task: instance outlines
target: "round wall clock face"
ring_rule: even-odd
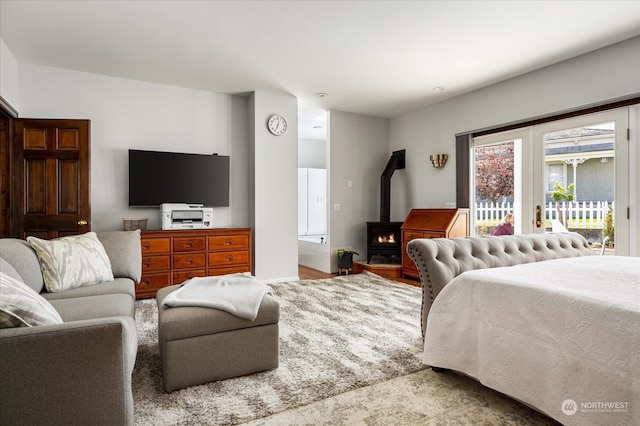
[[[268,123],[268,128],[271,133],[278,136],[284,134],[287,129],[287,123],[285,119],[281,115],[275,114],[269,118]]]

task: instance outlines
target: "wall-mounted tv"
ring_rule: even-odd
[[[177,203],[202,204],[207,207],[229,207],[229,169],[230,160],[229,156],[179,153],[137,150],[129,149],[129,206],[136,207],[156,207],[163,203]]]

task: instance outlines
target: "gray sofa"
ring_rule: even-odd
[[[577,233],[543,233],[541,234],[527,234],[492,237],[472,237],[425,239],[414,239],[408,243],[407,253],[414,262],[418,270],[423,291],[421,320],[422,332],[424,337],[430,308],[437,295],[451,280],[465,271],[514,265],[570,257],[594,255],[586,239]]]
[[[27,424],[63,424],[120,425],[133,424],[133,402],[131,379],[137,351],[137,335],[135,323],[135,283],[140,281],[141,269],[140,231],[116,231],[97,234],[109,258],[115,280],[48,294],[43,285],[43,278],[36,253],[26,241],[17,239],[0,239],[0,271],[23,282],[47,299],[64,320],[63,324],[0,329],[0,425]]]

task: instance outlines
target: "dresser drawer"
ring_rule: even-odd
[[[423,238],[423,233],[419,231],[403,231],[403,241],[408,242],[414,239],[421,238]]]
[[[208,268],[207,275],[213,276],[237,273],[251,272],[248,265],[242,265],[238,266],[232,266],[209,269]]]
[[[402,258],[402,268],[405,269],[417,272],[417,269],[414,262],[413,261],[406,253],[403,253]]]
[[[234,251],[232,252],[225,252],[209,253],[208,257],[209,263],[209,267],[233,265],[248,264],[249,262],[249,251]]]
[[[202,268],[206,267],[206,257],[204,253],[195,253],[191,254],[173,254],[173,269],[185,269]]]
[[[178,238],[173,238],[173,252],[198,251],[205,251],[205,236],[202,237]]]
[[[238,249],[249,248],[249,235],[230,235],[226,236],[208,236],[208,244],[209,250],[221,250]]]
[[[158,289],[168,286],[172,284],[171,277],[171,273],[167,272],[168,273],[163,273],[143,274],[142,278],[140,283],[136,285],[136,297],[154,297]]]
[[[159,271],[165,271],[170,269],[170,255],[160,255],[158,256],[143,256],[142,261],[142,272]]]
[[[182,272],[173,272],[173,284],[181,284],[185,281],[192,278],[197,277],[202,277],[206,276],[206,271],[203,269],[199,269],[195,270],[190,270]]]
[[[145,254],[162,253],[170,253],[170,238],[150,238],[148,239],[142,239],[141,244],[141,250],[144,257]]]

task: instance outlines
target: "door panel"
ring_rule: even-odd
[[[530,172],[531,128],[521,129],[474,138],[473,143],[472,163],[473,165],[472,176],[474,180],[471,186],[474,190],[471,202],[473,213],[471,218],[474,235],[489,235],[491,231],[502,219],[506,213],[512,213],[515,219],[514,230],[516,234],[533,232],[532,198],[528,189],[530,182]],[[502,183],[506,180],[512,180],[512,190],[495,192],[492,197],[490,185],[492,179],[498,183]],[[480,185],[489,186],[488,190],[479,190]],[[508,167],[503,163],[506,157],[509,161]],[[493,175],[488,178],[487,174]]]
[[[91,229],[90,221],[91,215],[89,198],[90,172],[90,122],[86,120],[61,120],[15,119],[13,123],[14,128],[13,151],[12,155],[13,173],[11,232],[12,236],[23,238],[29,235],[49,238],[86,232]]]
[[[58,214],[79,214],[80,210],[80,194],[79,181],[78,177],[80,173],[78,169],[78,161],[62,160],[59,163],[59,173],[58,177],[59,185],[59,205]]]
[[[581,229],[602,229],[602,222],[591,208],[582,212],[578,208],[571,212],[560,208],[556,211],[548,210],[551,195],[553,182],[558,181],[565,189],[571,184],[575,185],[574,194],[578,205],[572,203],[575,208],[599,202],[614,205],[613,214],[615,255],[629,255],[629,220],[627,214],[629,203],[629,143],[627,139],[628,119],[628,107],[534,126],[534,168],[535,184],[533,189],[534,205],[541,206],[543,219],[553,217],[556,221],[569,215],[575,225],[566,227],[572,230],[577,226]],[[538,231],[543,233],[546,227],[542,226]],[[606,215],[607,211],[603,211],[599,217]]]

